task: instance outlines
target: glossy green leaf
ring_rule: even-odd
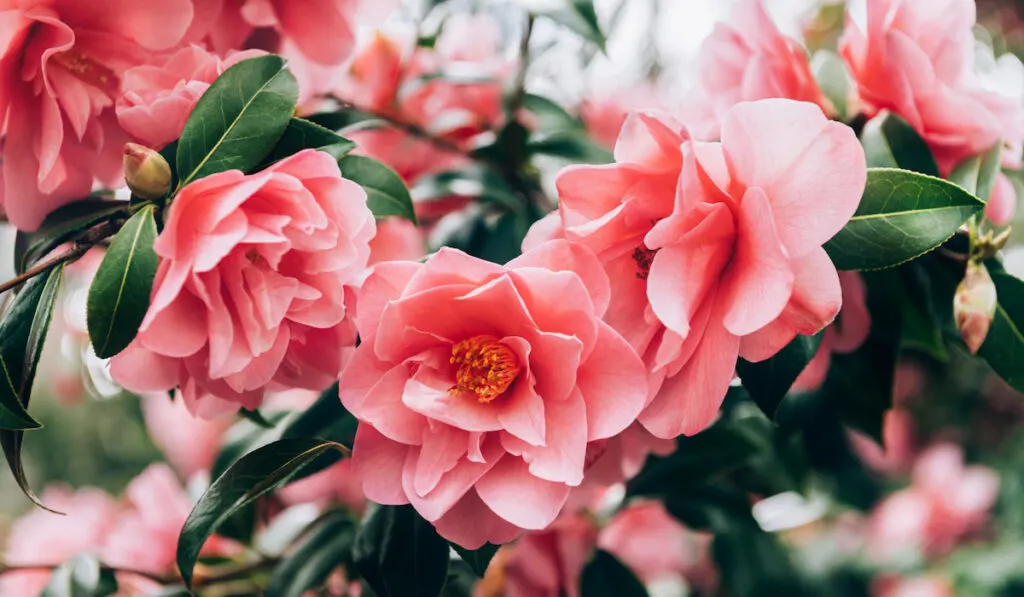
[[[474,166],[460,169],[444,171],[420,177],[415,185],[411,190],[411,194],[417,204],[422,204],[451,197],[461,197],[477,199],[483,202],[498,205],[510,211],[517,211],[523,209],[523,200],[508,185],[500,174],[489,167],[481,166]]]
[[[355,182],[364,188],[367,194],[367,205],[376,217],[381,218],[392,216],[397,216],[416,222],[416,217],[409,191],[405,184],[395,171],[378,160],[359,155],[349,155],[338,161],[344,177]]]
[[[191,587],[194,567],[202,547],[223,521],[263,495],[287,483],[303,467],[327,451],[339,449],[338,444],[314,439],[292,438],[277,441],[257,449],[242,457],[213,482],[194,507],[179,534],[177,550],[177,564],[186,586]]]
[[[270,421],[257,409],[249,410],[244,408],[240,408],[237,414],[241,417],[264,429],[272,429],[275,425],[275,423]]]
[[[489,564],[500,546],[487,543],[478,549],[470,550],[462,547],[456,544],[452,543],[452,547],[477,577],[482,578],[486,571]]]
[[[1000,170],[1003,147],[1002,143],[998,143],[986,152],[970,157],[956,165],[948,178],[952,182],[960,186],[975,196],[986,201],[990,196]]]
[[[534,94],[526,93],[523,98],[522,107],[532,114],[537,130],[550,131],[570,130],[575,131],[585,131],[585,126],[581,119],[568,113],[560,104],[546,97]]]
[[[993,370],[1011,386],[1024,393],[1024,281],[1004,272],[992,272],[991,276],[997,290],[998,306],[986,339],[979,350],[978,355],[990,364]]]
[[[387,125],[386,121],[370,113],[350,107],[346,107],[335,111],[318,113],[307,116],[307,120],[332,131],[353,130],[359,130]]]
[[[984,203],[958,186],[940,179],[904,170],[883,168],[868,169],[866,189],[856,213],[841,231],[825,244],[825,249],[839,270],[866,270],[892,267],[917,258],[945,242],[972,216],[984,208]]]
[[[835,53],[827,50],[820,50],[814,54],[811,63],[811,69],[821,89],[832,104],[841,120],[847,117],[847,99],[850,95],[851,79],[847,71],[844,61]]]
[[[449,562],[449,544],[439,536],[433,526],[422,518],[410,505],[400,506],[380,506],[372,510],[359,529],[353,551],[353,564],[378,597],[437,597],[441,592],[446,580]]]
[[[648,593],[643,585],[632,571],[613,555],[601,549],[597,549],[593,556],[583,569],[580,579],[580,597],[647,597]]]
[[[935,177],[939,177],[939,170],[931,151],[925,142],[909,124],[897,115],[883,111],[865,125],[861,135],[861,142],[864,147],[868,168],[899,168]]]
[[[214,81],[197,103],[186,123],[177,146],[176,167],[181,186],[213,173],[234,169],[248,171],[259,164],[278,142],[291,120],[298,99],[298,85],[293,75],[285,69],[284,59],[275,55],[266,55],[241,61],[228,69]]]
[[[581,36],[588,41],[595,44],[604,52],[606,40],[600,26],[594,6],[593,0],[558,0],[548,3],[550,7],[536,11],[538,15],[546,17],[565,26]]]
[[[293,117],[289,122],[283,134],[271,151],[263,160],[260,167],[265,167],[287,157],[306,149],[316,149],[329,154],[337,160],[345,156],[357,146],[354,142],[318,124],[301,118]]]
[[[106,568],[102,568],[95,556],[77,556],[54,569],[48,584],[42,593],[40,597],[107,597],[116,593],[118,589],[117,582],[113,570]]]
[[[17,273],[23,273],[34,263],[62,244],[76,237],[83,232],[125,211],[127,206],[127,202],[98,198],[87,198],[58,208],[48,216],[35,232],[18,231],[15,242],[14,260]]]
[[[614,160],[612,152],[596,143],[584,133],[572,131],[561,131],[550,134],[531,135],[530,139],[527,144],[527,151],[531,154],[551,156],[577,163],[604,164],[613,162]]]
[[[153,282],[159,262],[152,246],[157,236],[153,205],[149,205],[138,211],[121,229],[113,239],[98,269],[89,291],[87,303],[87,322],[90,339],[97,355],[101,358],[108,358],[122,351],[135,337],[148,309]]]
[[[294,550],[282,559],[274,569],[265,594],[278,597],[299,597],[322,586],[326,581],[331,572],[348,561],[355,537],[355,526],[349,518],[340,512],[325,519],[302,539]]]
[[[754,401],[768,417],[774,420],[777,410],[789,391],[791,386],[818,352],[824,333],[822,332],[814,336],[798,336],[774,356],[762,362],[754,363],[741,359],[737,364],[737,371],[745,387]]]

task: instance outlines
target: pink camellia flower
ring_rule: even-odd
[[[989,468],[981,466],[964,466],[961,447],[951,444],[938,444],[922,454],[914,466],[911,486],[891,495],[877,507],[872,517],[869,547],[872,555],[884,562],[902,552],[918,553],[933,557],[948,553],[962,540],[983,527],[998,496],[1000,481],[998,475]]]
[[[613,148],[623,125],[629,113],[644,110],[662,109],[664,103],[661,92],[654,84],[640,82],[635,84],[609,92],[589,94],[580,104],[579,109],[580,118],[588,131],[598,143],[609,148]]]
[[[568,514],[560,518],[544,530],[528,533],[513,544],[502,547],[495,556],[484,577],[474,590],[474,597],[580,597],[580,577],[596,546],[598,535],[598,529],[594,521],[582,514]]]
[[[140,394],[178,387],[189,411],[207,419],[243,407],[253,410],[261,404],[265,391],[286,388],[323,389],[335,379],[356,339],[350,303],[355,299],[353,289],[363,278],[375,227],[363,188],[341,177],[337,162],[325,153],[308,149],[250,176],[234,170],[212,175],[189,184],[178,193],[166,216],[166,224],[154,247],[160,261],[148,312],[133,343],[111,361],[111,374],[123,386]]]
[[[811,71],[806,51],[797,41],[782,34],[767,12],[762,0],[740,0],[727,23],[719,23],[703,43],[697,59],[698,71],[695,92],[683,105],[684,117],[694,136],[700,139],[718,139],[723,116],[737,103],[772,98],[786,98],[818,104],[828,114],[834,113],[834,108],[819,87]]]
[[[159,64],[147,64],[135,67],[125,72],[121,82],[122,94],[116,103],[116,114],[121,127],[136,141],[151,148],[161,148],[179,137],[192,110],[213,81],[229,67],[245,59],[261,55],[259,50],[232,53],[225,61],[195,45],[190,45],[161,60]]]
[[[418,260],[426,254],[426,239],[422,229],[412,222],[404,218],[392,217],[383,220],[377,223],[377,233],[370,243],[371,254],[368,263],[373,264],[384,261],[409,260]]]
[[[233,422],[232,417],[223,417],[211,420],[207,420],[194,417],[180,396],[172,401],[165,392],[142,397],[141,404],[147,430],[154,443],[164,454],[166,459],[180,475],[187,479],[202,471],[209,471],[220,449],[222,437]]]
[[[827,328],[817,353],[793,384],[792,389],[798,391],[813,391],[818,389],[825,380],[833,353],[845,354],[855,351],[864,343],[870,331],[871,320],[866,301],[866,288],[860,275],[856,272],[840,272],[839,277],[842,290],[842,308],[833,324]]]
[[[62,516],[40,509],[34,509],[14,523],[7,538],[4,559],[5,563],[14,566],[27,566],[54,567],[79,554],[97,553],[102,542],[114,524],[117,511],[116,503],[109,495],[99,489],[85,488],[75,491],[60,485],[49,485],[41,496],[41,502],[66,515]],[[9,572],[0,575],[0,595],[21,596],[40,595],[50,580],[51,572],[44,569],[38,570]]]
[[[276,495],[288,506],[303,503],[340,504],[357,513],[362,512],[366,506],[366,499],[363,493],[361,484],[356,474],[351,460],[344,459],[325,470],[287,485],[279,490]]]
[[[121,150],[125,140],[112,110],[124,69],[149,61],[154,51],[165,51],[181,41],[193,18],[192,0],[172,0],[157,3],[117,2],[83,2],[76,0],[40,0],[26,2],[0,1],[4,46],[0,55],[0,113],[5,121],[1,203],[10,221],[20,229],[34,230],[49,212],[90,192],[95,178],[112,187],[120,177]]]
[[[866,182],[865,154],[851,129],[828,120],[817,105],[780,98],[737,104],[724,117],[720,143],[695,142],[674,120],[648,112],[628,118],[615,148],[615,165],[567,167],[558,177],[560,229],[543,220],[537,233],[528,236],[528,244],[560,235],[594,249],[611,279],[612,297],[606,320],[644,357],[651,374],[651,401],[639,419],[656,436],[667,438],[699,432],[712,422],[731,381],[738,355],[756,361],[771,357],[798,334],[813,334],[833,320],[842,304],[838,274],[821,245],[842,228],[856,210]]]
[[[600,533],[598,546],[614,555],[637,575],[642,582],[649,587],[661,584],[681,584],[695,586],[710,593],[717,584],[717,572],[710,556],[711,535],[691,532],[668,513],[662,503],[655,501],[644,501],[632,504],[616,514]]]
[[[860,459],[871,469],[882,474],[893,475],[906,472],[912,464],[916,449],[916,437],[913,414],[906,409],[897,407],[887,410],[883,416],[882,435],[883,445],[879,446],[874,440],[859,432],[849,431],[851,446]]]
[[[362,342],[339,382],[342,403],[361,421],[353,449],[353,461],[368,499],[384,504],[410,504],[445,537],[469,548],[507,542],[524,530],[545,529],[557,516],[573,488],[582,483],[589,443],[613,437],[629,427],[643,406],[647,391],[643,364],[627,343],[600,318],[608,306],[608,280],[596,258],[581,245],[557,241],[540,246],[501,267],[445,248],[424,263],[386,262],[378,265],[359,293],[357,324]]]
[[[1024,106],[1018,92],[1005,93],[989,80],[1024,79],[1019,61],[991,60],[991,73],[975,68],[976,56],[973,29],[977,18],[974,0],[872,0],[851,5],[839,49],[856,82],[860,98],[869,115],[883,109],[891,110],[905,119],[931,147],[943,175],[947,175],[958,162],[1003,143],[1008,146],[1004,154],[1004,165],[1019,168],[1021,145],[1024,141]],[[1016,197],[1008,181],[1000,178],[985,214],[996,224],[1007,224],[1015,210]],[[1005,69],[1017,71],[1006,77]]]

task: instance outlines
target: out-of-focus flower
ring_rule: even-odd
[[[179,397],[173,400],[165,393],[158,393],[140,398],[147,431],[155,444],[163,452],[166,459],[183,478],[190,478],[197,473],[210,470],[220,448],[222,437],[232,422],[232,417],[223,417],[211,420],[207,420],[195,417],[189,411],[183,400]]]
[[[368,498],[382,504],[412,504],[423,517],[434,523],[441,535],[468,548],[511,540],[523,530],[542,530],[554,521],[570,494],[583,480],[589,443],[613,437],[628,427],[642,408],[647,394],[643,364],[626,342],[600,319],[608,304],[608,280],[596,258],[580,245],[555,240],[500,266],[445,248],[424,263],[390,262],[379,264],[360,290],[357,322],[362,342],[339,382],[342,402],[360,421],[352,457]]]
[[[863,280],[858,272],[840,272],[839,277],[842,290],[842,307],[836,319],[826,330],[820,346],[816,354],[793,384],[793,389],[800,391],[813,391],[818,389],[825,380],[833,353],[845,354],[857,350],[867,338],[870,331],[871,320],[866,301],[867,295]]]
[[[366,505],[366,499],[363,493],[361,484],[350,459],[345,459],[325,470],[285,486],[277,492],[277,496],[287,505],[306,503],[331,504],[335,503],[343,505],[355,512],[359,513],[363,511]]]
[[[610,92],[589,94],[580,104],[580,117],[588,131],[598,143],[609,148],[613,148],[628,114],[635,111],[663,109],[664,102],[661,97],[661,93],[654,85],[647,83],[640,83]]]
[[[379,262],[403,260],[409,261],[418,260],[426,254],[426,240],[422,229],[412,222],[404,218],[392,217],[378,222],[376,234],[370,243],[370,256],[369,261],[371,265]]]
[[[190,412],[208,418],[243,408],[258,408],[267,390],[289,388],[323,389],[335,379],[356,339],[350,303],[354,298],[352,287],[362,281],[375,228],[362,187],[342,177],[336,161],[325,153],[307,149],[251,176],[234,170],[208,176],[184,187],[170,206],[164,229],[153,246],[160,260],[149,311],[134,342],[111,361],[111,374],[126,388],[139,393],[163,391],[177,386]]]
[[[902,577],[894,575],[883,575],[873,581],[871,587],[871,597],[954,597],[955,593],[949,581],[944,578],[927,576],[917,577]]]
[[[998,299],[995,285],[984,263],[972,261],[967,264],[965,276],[958,286],[953,301],[954,320],[968,349],[972,354],[976,354],[986,339],[998,305]]]
[[[906,409],[896,407],[887,411],[883,417],[882,434],[883,445],[879,446],[874,440],[856,431],[850,431],[851,446],[863,462],[872,469],[880,473],[891,475],[906,472],[912,464],[916,448],[916,441],[913,414]]]
[[[683,118],[696,138],[710,140],[719,138],[722,121],[729,109],[740,102],[774,98],[785,98],[816,103],[829,115],[835,110],[819,87],[811,71],[806,51],[797,41],[782,34],[767,12],[762,0],[741,0],[736,5],[728,22],[716,25],[715,30],[704,41],[697,59],[698,73],[695,91],[683,106]]]

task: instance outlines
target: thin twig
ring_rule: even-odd
[[[524,30],[520,39],[517,70],[511,93],[505,107],[506,122],[512,122],[516,117],[516,113],[521,107],[525,98],[525,91],[526,75],[529,68],[530,57],[529,48],[536,16],[529,12]]]
[[[469,153],[457,144],[438,136],[415,124],[403,120],[392,114],[364,107],[339,99],[340,104],[364,113],[375,118],[386,122],[388,126],[429,142],[439,148],[451,152],[465,154]]]
[[[87,252],[91,246],[87,245],[76,245],[71,249],[62,254],[40,263],[21,274],[0,284],[0,294],[8,291],[18,286],[32,278],[47,272],[51,269],[69,261],[79,258]]]

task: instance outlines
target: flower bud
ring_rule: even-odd
[[[169,164],[157,151],[135,143],[126,143],[124,151],[123,163],[126,181],[133,194],[143,199],[157,199],[166,195],[170,190],[172,176]]]
[[[997,290],[984,264],[972,261],[968,263],[965,277],[958,286],[954,299],[954,315],[957,326],[970,352],[975,355],[984,342],[986,338],[997,307]]]

